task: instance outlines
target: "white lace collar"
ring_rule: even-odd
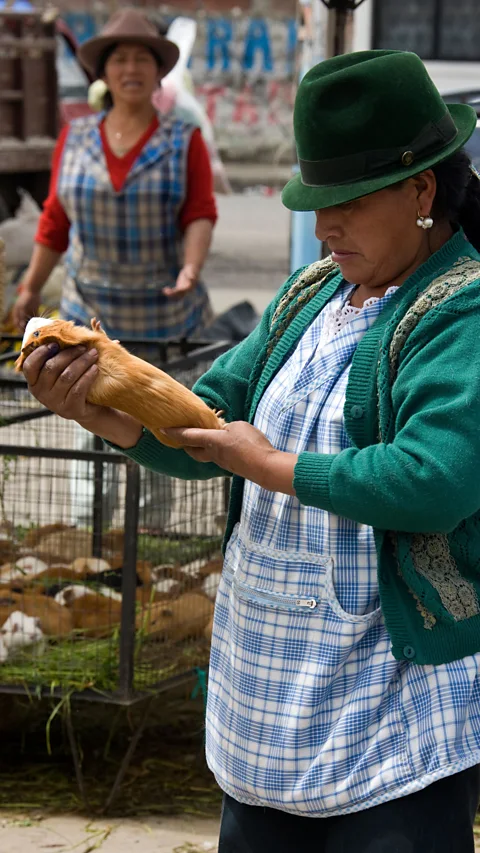
[[[390,296],[399,289],[397,286],[391,286],[382,297],[371,297],[365,301],[362,307],[355,307],[351,305],[349,301],[354,291],[355,287],[351,288],[346,295],[343,293],[344,303],[339,305],[338,299],[326,304],[324,311],[325,313],[320,342],[322,345],[328,342],[356,317],[362,314],[365,309],[375,304],[380,300]]]

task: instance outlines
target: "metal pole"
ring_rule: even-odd
[[[313,4],[322,2],[329,11],[334,11],[335,18],[330,20],[334,24],[333,33],[333,39],[330,33],[326,55],[320,55],[314,31],[312,32],[309,46],[304,45],[303,53],[300,57],[299,79],[301,79],[311,66],[325,59],[345,53],[346,43],[346,30],[349,11],[354,11],[364,0],[312,0]],[[290,222],[290,270],[291,274],[302,265],[311,263],[329,254],[328,246],[318,241],[315,235],[315,214],[313,210],[304,212],[292,212]],[[310,26],[315,29],[315,15],[309,15]],[[298,165],[293,168],[294,174],[298,172]]]
[[[5,252],[5,244],[3,240],[0,240],[0,320],[3,325],[3,321],[5,312],[5,289],[6,275]]]
[[[315,225],[316,219],[314,211],[292,211],[290,215],[290,275],[305,264],[310,264],[318,260],[321,255],[322,245],[315,236]],[[325,59],[324,55],[320,51],[320,47],[316,25],[316,17],[312,13],[309,25],[311,29],[310,33],[305,33],[306,39],[298,52],[297,63],[297,70],[299,83],[310,67]],[[292,171],[293,175],[298,174],[299,166],[295,164]]]
[[[223,477],[223,508],[226,515],[228,512],[230,500],[231,481],[229,477]]]
[[[335,15],[334,24],[333,51],[331,56],[336,56],[345,53],[346,39],[346,30],[349,12],[354,12],[365,0],[320,0],[329,11],[334,11]],[[329,59],[330,57],[329,50],[327,52]]]
[[[126,494],[125,501],[124,542],[122,579],[122,594],[119,665],[119,689],[124,698],[129,698],[133,691],[135,638],[136,626],[136,572],[137,550],[137,535],[139,511],[140,487],[140,477],[139,466],[129,458],[126,463]]]
[[[335,10],[335,21],[334,44],[334,56],[340,55],[345,52],[345,34],[348,14],[346,8],[339,8]]]
[[[103,516],[103,507],[104,465],[101,460],[94,461],[94,489],[93,512],[93,530],[92,553],[94,557],[102,557]],[[102,451],[104,447],[102,439],[94,435],[94,451]]]

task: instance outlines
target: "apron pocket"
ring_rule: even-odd
[[[331,609],[339,619],[345,622],[355,623],[360,626],[368,627],[373,624],[381,618],[382,612],[380,606],[366,613],[357,614],[349,612],[341,605],[336,592],[334,580],[334,559],[329,559],[325,575],[325,597],[328,602]]]

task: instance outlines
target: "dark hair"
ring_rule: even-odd
[[[163,19],[159,19],[151,22],[155,24],[155,27],[156,25],[158,31],[161,36],[166,37],[168,32],[169,26],[169,24]]]
[[[453,226],[462,226],[468,239],[476,249],[480,251],[480,180],[473,170],[470,158],[464,149],[460,149],[448,158],[432,167],[437,183],[436,193],[432,210],[432,216],[447,218]]]
[[[96,79],[100,79],[104,77],[106,64],[111,56],[122,42],[120,41],[108,46],[99,57],[96,67]],[[103,99],[103,109],[107,111],[113,107],[113,100],[110,92],[108,90]],[[151,49],[147,47],[157,63],[159,70],[162,68],[162,64],[158,55]]]

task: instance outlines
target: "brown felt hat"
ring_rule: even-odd
[[[119,10],[112,15],[103,28],[99,36],[93,37],[82,44],[77,52],[80,61],[93,78],[96,74],[99,60],[106,49],[118,43],[136,43],[144,45],[150,49],[158,59],[165,76],[175,65],[179,57],[179,50],[176,44],[160,35],[155,25],[141,12],[134,9],[125,8]]]

